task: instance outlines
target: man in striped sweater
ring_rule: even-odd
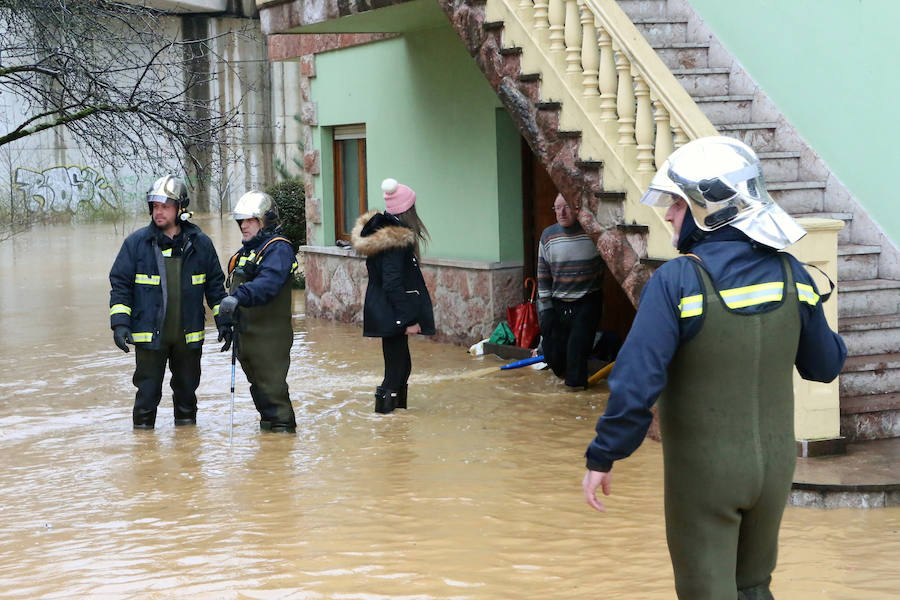
[[[577,221],[574,213],[560,193],[553,202],[557,223],[544,230],[541,237],[538,258],[538,306],[542,340],[542,347],[545,360],[557,376],[564,379],[567,386],[573,389],[584,389],[588,384],[587,362],[599,324],[602,307],[602,278],[605,265],[599,255],[595,244]]]

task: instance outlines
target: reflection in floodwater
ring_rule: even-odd
[[[578,598],[667,599],[675,597],[663,528],[660,445],[648,442],[634,456],[618,465],[605,516],[590,510],[581,499],[582,454],[605,402],[605,387],[572,394],[545,372],[524,369],[461,380],[458,374],[500,362],[467,356],[464,349],[415,339],[409,410],[375,416],[372,392],[382,373],[379,341],[363,339],[357,327],[304,319],[301,295],[295,304],[295,342],[289,382],[298,418],[298,436],[260,434],[246,381],[238,370],[233,444],[228,444],[230,361],[211,338],[205,346],[197,428],[173,428],[170,395],[164,395],[155,432],[131,431],[133,355],[115,349],[108,326],[108,271],[123,236],[110,225],[40,228],[0,245],[0,428],[0,598],[142,598],[365,599]],[[783,525],[780,563],[772,586],[778,599],[894,599],[900,584],[900,508],[827,511],[788,507]],[[216,242],[223,263],[240,242],[237,228],[226,218],[199,221]]]

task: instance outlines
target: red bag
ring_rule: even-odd
[[[537,309],[534,302],[536,291],[536,281],[529,276],[524,283],[526,288],[531,285],[531,291],[530,300],[515,306],[507,308],[507,320],[514,335],[516,347],[529,348],[534,346],[538,338],[540,331]]]

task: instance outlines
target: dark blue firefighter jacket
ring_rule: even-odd
[[[135,344],[140,344],[149,349],[157,349],[160,345],[160,333],[164,321],[168,295],[163,251],[159,244],[160,229],[152,223],[127,236],[110,270],[110,322],[112,329],[121,324],[130,327]],[[182,323],[188,348],[201,348],[204,339],[205,319],[204,298],[218,320],[218,304],[225,295],[224,276],[216,251],[210,239],[195,225],[186,221],[180,224],[184,241],[182,249],[181,282]]]
[[[586,451],[587,468],[607,472],[615,461],[629,456],[642,442],[652,421],[651,408],[667,384],[667,367],[679,347],[699,332],[703,322],[702,312],[697,312],[697,296],[702,293],[702,286],[690,257],[678,257],[660,266],[643,289],[636,317],[609,378],[610,395],[605,414],[600,417],[596,426],[597,435]],[[737,229],[725,226],[686,248],[680,245],[683,252],[689,251],[701,259],[717,290],[734,290],[736,311],[744,313],[766,312],[778,306],[781,300],[771,296],[785,280],[780,253],[752,241]],[[788,255],[800,299],[801,333],[795,361],[798,371],[804,379],[829,383],[839,374],[846,356],[846,347],[841,337],[830,329],[826,321],[818,291],[808,272],[795,257]],[[759,289],[746,287],[769,284]]]

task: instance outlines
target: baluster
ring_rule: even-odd
[[[549,0],[534,0],[534,22],[533,27],[536,35],[541,42],[546,42],[547,36],[549,29],[548,11],[549,9]]]
[[[549,37],[550,45],[548,51],[561,55],[565,52],[565,0],[549,0],[549,6],[548,15],[550,32]]]
[[[572,86],[576,88],[581,85],[581,70],[582,35],[581,20],[579,15],[578,0],[565,0],[565,23],[564,36],[565,44],[566,76]]]
[[[534,6],[531,0],[520,0],[518,6],[517,6],[520,17],[526,29],[535,29],[534,20]]]
[[[618,76],[617,97],[616,106],[618,117],[618,139],[616,143],[620,146],[634,146],[636,142],[634,137],[635,111],[635,102],[630,63],[623,52],[617,52],[616,61],[616,69]]]
[[[582,39],[582,46],[581,61],[583,69],[582,93],[589,105],[597,102],[600,94],[599,89],[598,77],[600,60],[600,48],[597,43],[597,33],[593,14],[587,5],[582,4],[581,9]]]
[[[616,109],[617,85],[616,63],[610,35],[604,28],[599,27],[599,35],[600,63],[598,81],[601,94],[600,101],[600,120],[604,125],[604,130],[609,136],[614,129],[614,125],[618,118]]]
[[[641,75],[637,72],[634,76],[635,93],[637,104],[637,111],[635,129],[635,135],[637,143],[637,158],[638,162],[637,171],[642,172],[654,172],[653,136],[653,118],[649,88]]]
[[[672,132],[669,113],[660,100],[656,100],[652,102],[655,108],[654,117],[656,124],[655,163],[657,169],[661,168],[662,164],[673,150],[673,143]]]
[[[678,148],[690,141],[684,130],[677,122],[674,118],[671,118],[672,128],[674,134],[673,145],[674,149]]]

